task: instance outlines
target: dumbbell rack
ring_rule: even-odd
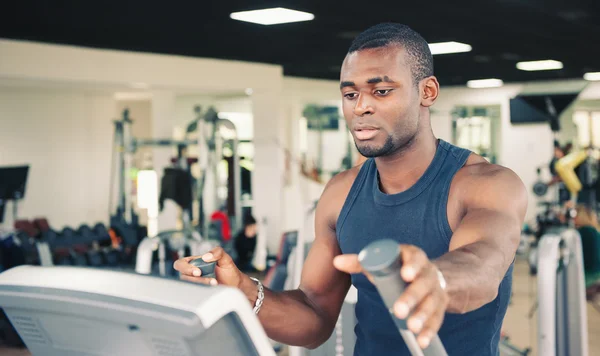
[[[60,232],[50,229],[41,234],[41,238],[36,242],[42,265],[48,265],[48,259],[47,254],[50,253],[52,264],[67,265],[86,266],[98,268],[127,268],[128,258],[124,246],[114,247],[109,230],[102,223],[98,223],[93,228],[85,224],[81,225],[77,230],[67,227],[63,228]]]

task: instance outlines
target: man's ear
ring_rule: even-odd
[[[421,81],[422,88],[421,93],[421,105],[425,107],[429,107],[434,104],[439,94],[439,83],[436,77],[431,76]]]

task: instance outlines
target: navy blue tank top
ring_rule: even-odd
[[[449,243],[453,233],[447,219],[447,204],[450,186],[454,176],[466,162],[471,152],[440,140],[432,162],[418,181],[406,191],[396,194],[385,194],[380,190],[377,167],[374,159],[368,159],[361,167],[338,218],[336,232],[339,245],[343,254],[356,254],[373,240],[391,238],[402,244],[418,245],[431,259],[437,258],[449,251]],[[512,265],[500,285],[497,299],[480,308],[464,314],[446,314],[439,336],[450,356],[499,356],[499,340],[501,327],[509,301],[512,285]],[[361,274],[354,274],[351,281],[358,291],[358,299],[355,310],[357,321],[355,332],[357,339],[354,356],[388,355],[401,356],[410,354],[375,287]]]

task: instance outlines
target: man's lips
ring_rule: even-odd
[[[367,140],[371,139],[376,136],[380,129],[373,126],[359,125],[357,125],[353,128],[356,139],[361,140]]]

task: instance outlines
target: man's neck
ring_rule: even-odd
[[[387,194],[396,194],[407,190],[417,182],[425,172],[431,163],[436,153],[438,142],[432,133],[425,135],[417,135],[411,145],[405,149],[391,156],[385,157],[378,157],[375,159],[379,176],[380,187],[381,191]]]

